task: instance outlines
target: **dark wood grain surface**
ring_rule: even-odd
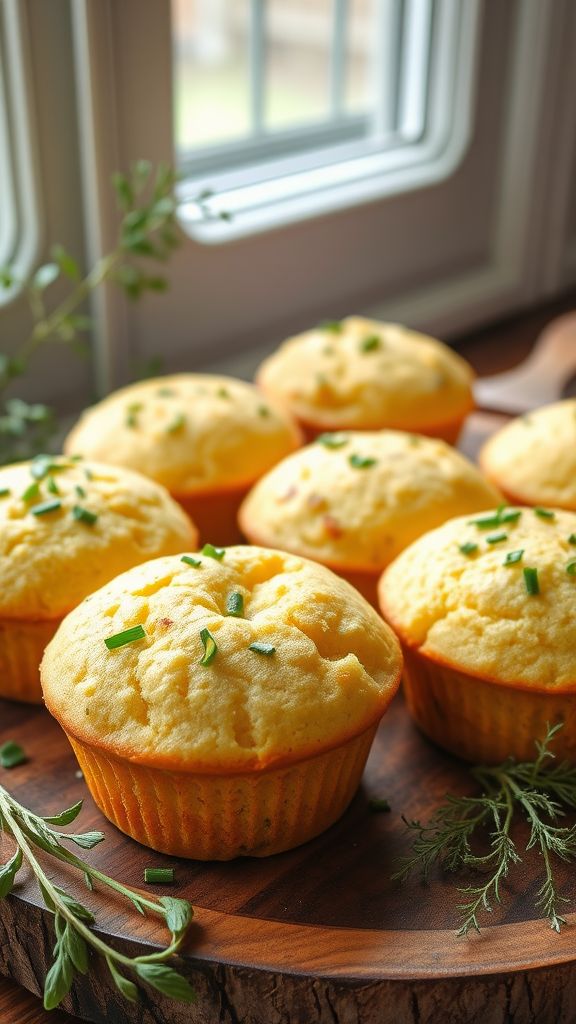
[[[29,753],[28,764],[1,774],[0,781],[25,803],[47,814],[84,797],[86,804],[78,824],[84,829],[101,827],[108,839],[86,856],[108,873],[142,888],[144,866],[176,864],[176,885],[153,890],[187,896],[196,907],[196,921],[180,966],[199,991],[197,1006],[183,1007],[146,992],[138,1008],[125,1004],[109,984],[99,963],[64,1004],[76,1017],[57,1011],[48,1015],[25,989],[39,993],[53,942],[50,920],[31,881],[23,874],[14,896],[0,904],[0,973],[18,981],[0,981],[0,1023],[63,1024],[73,1019],[150,1024],[384,1024],[447,1022],[473,1024],[573,1021],[576,1002],[576,915],[569,914],[570,927],[557,937],[533,914],[532,901],[542,864],[529,854],[506,892],[506,902],[479,937],[456,939],[453,882],[436,876],[427,889],[416,880],[403,888],[389,881],[394,862],[408,847],[400,814],[425,818],[447,791],[465,792],[469,783],[461,764],[438,751],[414,730],[399,699],[382,723],[360,790],[343,818],[322,836],[294,851],[265,860],[247,859],[224,864],[175,861],[139,847],[106,822],[89,797],[65,738],[44,710],[0,701],[0,742],[15,737]],[[490,336],[478,335],[461,348],[482,373],[493,372],[514,364],[528,352],[539,328],[552,314],[540,311]],[[92,896],[102,931],[130,952],[165,942],[162,929],[151,919],[132,914],[120,902],[104,901]],[[462,447],[471,455],[500,419],[476,413],[463,436]],[[576,881],[568,869],[560,872],[562,893],[572,902],[576,897]],[[389,815],[369,812],[370,797],[386,797],[393,807]],[[0,849],[3,859],[10,845],[4,837]]]

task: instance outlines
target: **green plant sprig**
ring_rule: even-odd
[[[35,352],[44,342],[53,341],[79,346],[85,333],[92,327],[92,319],[81,310],[91,294],[106,282],[115,282],[130,299],[137,299],[146,291],[165,291],[168,285],[166,276],[148,269],[149,261],[166,262],[180,240],[176,221],[175,172],[169,165],[161,164],[154,170],[150,162],[141,160],[133,164],[127,176],[116,172],[112,179],[120,214],[117,241],[113,250],[101,257],[83,278],[77,260],[61,245],[52,246],[51,261],[39,267],[24,285],[33,325],[28,336],[10,356],[0,353],[0,463],[27,457],[39,448],[45,449],[55,426],[54,416],[49,408],[40,403],[30,404],[19,398],[7,398],[6,394],[16,378],[24,375]],[[45,293],[58,279],[68,279],[70,291],[55,308],[48,312]],[[0,286],[9,289],[18,283],[10,267],[0,268]]]
[[[44,988],[44,1007],[49,1010],[58,1005],[70,990],[76,972],[84,974],[89,970],[89,948],[104,957],[115,985],[125,998],[133,1002],[138,1000],[138,988],[125,974],[126,969],[161,993],[180,1001],[191,1002],[196,998],[194,990],[186,979],[165,962],[180,949],[193,916],[193,909],[186,900],[165,896],[156,899],[143,894],[111,878],[77,856],[61,844],[64,839],[82,848],[91,849],[105,838],[102,832],[63,833],[52,827],[69,825],[80,813],[82,801],[53,816],[40,817],[18,802],[0,785],[0,828],[11,836],[16,844],[16,852],[0,869],[0,900],[12,890],[19,869],[25,861],[36,878],[46,907],[54,915],[55,943],[52,964],[46,976]],[[162,917],[171,935],[170,943],[162,950],[143,956],[129,957],[110,946],[90,929],[95,920],[91,911],[73,898],[49,878],[36,854],[36,849],[79,870],[88,889],[92,890],[95,881],[128,899],[142,915],[149,911]]]
[[[527,821],[530,831],[525,850],[538,849],[544,865],[544,880],[535,897],[535,906],[549,921],[552,929],[558,933],[565,922],[559,907],[568,900],[559,894],[554,876],[553,857],[569,863],[576,858],[576,825],[568,827],[557,824],[567,811],[576,809],[576,766],[565,761],[552,766],[554,755],[550,749],[553,739],[562,727],[561,723],[548,727],[544,741],[536,741],[537,757],[531,762],[518,763],[511,757],[498,766],[479,766],[471,769],[471,775],[481,788],[481,796],[447,796],[444,804],[437,809],[428,823],[404,819],[407,828],[415,835],[411,854],[400,861],[399,869],[392,877],[403,882],[417,870],[426,882],[434,864],[449,873],[469,868],[486,873],[486,879],[482,884],[459,887],[458,892],[467,900],[457,905],[460,921],[458,935],[466,935],[471,930],[480,931],[479,914],[492,911],[494,904],[502,903],[502,886],[513,866],[522,860],[513,835],[513,827],[518,813]],[[481,832],[490,839],[489,851],[482,855],[475,853],[471,842]]]

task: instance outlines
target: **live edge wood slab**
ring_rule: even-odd
[[[540,883],[541,861],[529,852],[504,890],[504,902],[477,936],[457,938],[455,879],[435,875],[427,888],[416,878],[401,886],[389,880],[397,860],[410,849],[402,816],[426,820],[447,792],[472,792],[464,764],[440,752],[415,730],[399,697],[383,720],[360,789],[342,819],[322,836],[292,852],[265,859],[247,859],[225,864],[188,862],[160,855],[137,845],[107,822],[92,802],[65,737],[44,709],[0,701],[0,743],[15,737],[24,747],[30,760],[10,772],[0,770],[0,781],[22,802],[44,814],[84,799],[78,830],[102,829],[107,840],[85,855],[106,873],[144,890],[144,866],[175,866],[176,880],[171,887],[154,887],[154,893],[186,896],[195,907],[195,920],[177,968],[191,980],[199,996],[196,1005],[181,1005],[148,990],[136,1007],[125,1002],[110,982],[105,966],[94,956],[89,974],[77,981],[62,1008],[81,1020],[114,1024],[547,1024],[572,1024],[576,1017],[576,913],[566,914],[568,925],[558,936],[533,911],[533,900]],[[39,995],[50,961],[54,940],[51,916],[43,906],[33,882],[23,872],[12,896],[0,903],[0,973]],[[166,934],[153,917],[143,918],[120,902],[83,891],[81,882],[69,876],[65,883],[96,911],[99,929],[106,939],[132,955],[165,943]],[[0,981],[0,1024],[71,1020],[60,1010],[50,1015],[19,999],[17,989]],[[501,417],[477,413],[470,421],[460,446],[473,457],[481,440],[503,421]],[[569,865],[558,870],[562,894],[576,906],[576,879]],[[371,813],[369,800],[384,797],[391,803],[391,813]],[[0,837],[0,860],[5,860],[11,849],[9,839]],[[53,877],[61,877],[61,866],[54,864]]]

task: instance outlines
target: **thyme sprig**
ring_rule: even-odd
[[[402,881],[417,870],[426,882],[434,865],[450,872],[471,868],[486,874],[481,884],[459,887],[458,891],[465,900],[457,905],[460,921],[458,935],[465,935],[471,930],[480,931],[479,916],[502,902],[502,887],[511,869],[522,861],[513,833],[513,827],[518,814],[527,821],[530,831],[525,850],[537,849],[542,858],[545,879],[535,895],[535,905],[557,933],[566,922],[559,909],[567,899],[559,894],[553,868],[554,857],[569,863],[576,858],[576,825],[565,826],[558,823],[567,811],[576,809],[576,766],[565,761],[552,765],[555,754],[549,749],[553,739],[562,727],[561,723],[548,727],[544,740],[535,742],[537,755],[532,762],[518,763],[511,757],[498,766],[479,766],[471,769],[471,775],[481,788],[479,796],[447,796],[444,804],[437,809],[428,823],[404,819],[409,830],[415,834],[410,855],[402,859],[393,878]],[[482,831],[490,842],[488,853],[476,853],[471,841]]]
[[[0,829],[12,836],[16,844],[16,852],[0,869],[0,899],[6,897],[12,889],[19,869],[25,861],[36,878],[45,904],[54,917],[55,942],[52,964],[46,976],[44,988],[44,1007],[50,1010],[60,1003],[69,991],[76,973],[86,974],[90,968],[89,948],[104,957],[115,985],[125,998],[133,1002],[138,1001],[138,990],[135,983],[125,975],[126,970],[158,991],[179,1001],[192,1002],[197,998],[188,981],[165,962],[181,947],[193,915],[190,904],[182,899],[165,896],[158,898],[150,897],[115,880],[83,860],[62,845],[62,839],[84,849],[91,849],[105,838],[102,832],[64,833],[51,826],[65,826],[75,820],[83,806],[81,801],[55,815],[41,817],[18,802],[0,785]],[[166,948],[147,955],[130,957],[111,947],[90,928],[95,919],[91,911],[50,879],[37,855],[37,850],[79,870],[89,891],[98,883],[127,898],[142,915],[149,911],[162,917],[172,937]]]
[[[118,234],[114,248],[99,258],[83,277],[78,261],[60,244],[52,245],[50,261],[37,268],[27,281],[18,281],[11,266],[0,268],[0,287],[9,291],[22,284],[27,299],[32,323],[30,332],[9,355],[0,352],[0,464],[28,457],[36,451],[46,449],[56,426],[55,416],[47,406],[39,403],[31,404],[9,394],[16,379],[26,374],[35,351],[47,342],[58,342],[83,349],[84,339],[93,326],[93,319],[83,311],[89,296],[108,281],[118,285],[130,299],[137,299],[144,293],[165,291],[169,285],[166,276],[149,266],[166,263],[180,241],[176,218],[177,201],[174,192],[177,175],[169,165],[159,164],[155,169],[149,161],[139,160],[132,164],[128,174],[115,173],[112,179],[119,212]],[[51,308],[48,299],[51,286],[58,281],[68,283],[64,298]]]

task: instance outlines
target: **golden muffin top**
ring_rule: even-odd
[[[423,536],[406,549],[384,573],[379,586],[381,604],[386,617],[404,640],[431,657],[458,667],[475,676],[522,687],[553,689],[576,689],[576,514],[560,510],[502,508],[488,515],[460,517]]]
[[[372,429],[386,427],[413,430],[433,428],[465,415],[472,406],[472,370],[468,363],[441,342],[396,324],[383,323],[359,317],[350,317],[345,320],[319,326],[288,340],[261,364],[257,374],[257,382],[266,393],[284,402],[301,422],[327,429]]]
[[[136,383],[115,392],[85,412],[65,440],[65,451],[138,470],[167,487],[174,495],[181,495],[249,484],[301,443],[299,431],[285,412],[263,397],[253,385],[229,377],[198,374],[180,374]]]
[[[179,552],[197,544],[197,532],[190,519],[162,487],[134,472],[93,462],[77,461],[61,457],[39,456],[32,461],[0,468],[0,618],[39,620],[60,618],[88,594],[121,572],[152,557]]]
[[[576,511],[576,399],[569,399],[542,407],[526,415],[514,419],[490,438],[481,451],[480,458],[483,469],[507,494],[514,496],[514,500],[531,505],[548,504]]]
[[[386,565],[415,538],[457,514],[489,509],[500,501],[500,494],[467,459],[441,440],[394,431],[336,433],[321,435],[315,442],[283,460],[257,483],[244,501],[240,511],[240,527],[251,540],[294,551],[339,567],[378,570]]]
[[[200,553],[154,560],[123,574],[88,598],[64,620],[45,653],[41,674],[46,705],[68,732],[86,742],[135,761],[161,767],[207,773],[250,770],[291,762],[335,746],[369,728],[382,714],[398,686],[401,663],[398,643],[391,630],[353,588],[323,567],[281,552],[244,546],[216,549],[208,545]],[[140,638],[110,650],[119,641],[126,630],[135,630]]]

